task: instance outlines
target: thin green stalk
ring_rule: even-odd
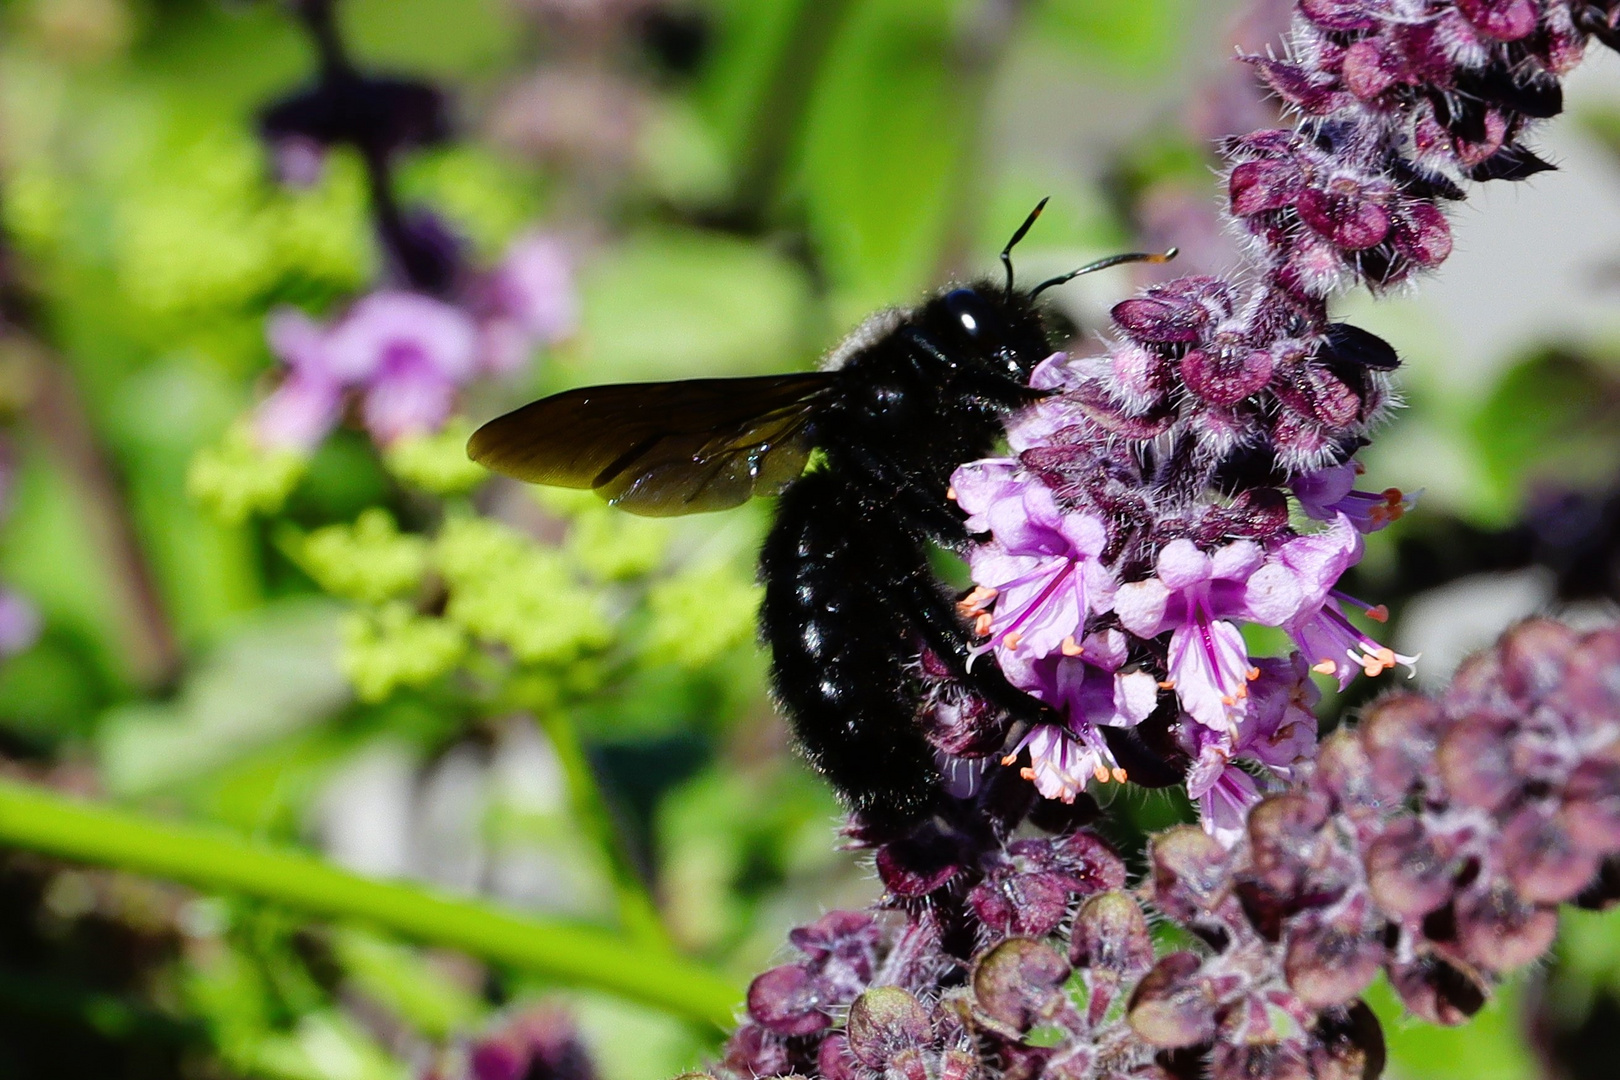
[[[86,804],[29,784],[0,778],[0,843],[70,859],[170,879],[204,890],[248,895],[322,917],[366,922],[424,943],[456,948],[488,960],[523,968],[572,986],[604,991],[690,1019],[728,1029],[742,996],[741,989],[721,975],[667,951],[628,944],[607,931],[560,921],[513,914],[485,904],[447,897],[419,887],[371,880],[339,870],[311,855],[250,841],[213,828],[161,821],[123,810]]]
[[[620,923],[627,934],[645,947],[669,951],[673,948],[667,931],[603,795],[595,773],[573,724],[561,709],[542,709],[539,722],[558,756],[567,785],[572,818],[586,833],[606,862],[615,896]]]
[[[823,64],[854,5],[851,0],[802,0],[793,26],[785,38],[773,75],[762,91],[740,145],[743,157],[738,168],[738,204],[734,211],[740,219],[758,228],[781,193],[785,173],[791,164],[796,143],[802,136],[804,123]]]

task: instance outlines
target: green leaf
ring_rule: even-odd
[[[770,372],[789,367],[802,354],[809,299],[808,283],[800,269],[763,246],[694,230],[656,229],[637,234],[587,267],[581,279],[583,332],[575,359],[593,382]]]
[[[808,114],[800,175],[812,237],[834,287],[840,316],[851,319],[883,305],[911,300],[932,281],[953,216],[963,211],[956,203],[957,177],[980,102],[965,100],[954,34],[954,0],[871,0],[855,9],[831,51]]]

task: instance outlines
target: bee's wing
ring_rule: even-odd
[[[610,385],[575,389],[534,402],[485,424],[469,439],[469,458],[495,471],[532,483],[594,490],[622,509],[646,516],[667,516],[730,508],[757,494],[771,494],[801,474],[811,449],[807,424],[834,384],[835,373],[818,372],[787,375]]]

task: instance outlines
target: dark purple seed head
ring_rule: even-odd
[[[1368,779],[1380,803],[1387,807],[1398,805],[1430,769],[1444,718],[1439,706],[1430,699],[1407,693],[1394,693],[1379,699],[1370,708],[1357,729],[1358,740],[1367,759]]]
[[[976,960],[971,978],[971,983],[978,1008],[988,1018],[1005,1029],[1021,1033],[1057,1015],[1068,1002],[1062,987],[1072,970],[1065,958],[1047,943],[1015,937],[997,946]]]
[[[1356,894],[1332,909],[1308,911],[1297,917],[1288,929],[1284,970],[1289,986],[1304,1003],[1317,1010],[1350,1004],[1369,985],[1384,963],[1387,952],[1383,942],[1384,923],[1365,894]]]
[[[1301,890],[1308,875],[1322,868],[1332,851],[1330,839],[1324,832],[1329,820],[1329,807],[1325,799],[1303,792],[1280,795],[1263,801],[1251,813],[1247,822],[1250,847],[1250,875],[1274,894],[1291,895]]]
[[[1149,856],[1155,904],[1179,921],[1190,921],[1215,909],[1230,893],[1229,861],[1226,850],[1220,843],[1196,826],[1180,826],[1160,834],[1151,841]]]
[[[1457,943],[1471,961],[1484,970],[1505,972],[1532,962],[1547,952],[1557,934],[1557,910],[1526,903],[1507,882],[1494,882],[1485,887],[1471,889],[1458,898],[1456,906]]]
[[[1441,739],[1436,751],[1436,764],[1445,793],[1457,804],[1494,812],[1506,805],[1521,789],[1525,779],[1514,765],[1514,724],[1486,717],[1466,717],[1458,722]]]
[[[1501,863],[1516,893],[1529,903],[1561,904],[1579,894],[1596,874],[1600,860],[1598,854],[1578,846],[1574,838],[1550,807],[1525,807],[1511,819],[1503,830],[1498,849]]]
[[[862,1064],[874,1070],[883,1070],[899,1054],[906,1050],[917,1051],[931,1049],[934,1045],[934,1029],[930,1012],[911,994],[900,987],[887,986],[869,989],[851,1004],[845,1028],[849,1052]]]
[[[1088,1021],[1094,1025],[1100,1022],[1122,989],[1141,977],[1151,968],[1154,960],[1153,940],[1145,917],[1138,903],[1126,893],[1115,891],[1090,898],[1077,910],[1071,930],[1069,958],[1074,967],[1080,971],[1089,988]]]
[[[753,979],[747,994],[748,1013],[755,1021],[775,1034],[786,1036],[800,1036],[812,1034],[830,1027],[833,1021],[823,1008],[827,1003],[823,984],[802,966],[790,963],[767,971]]]
[[[1315,1080],[1377,1080],[1383,1073],[1387,1055],[1382,1029],[1376,1017],[1364,1003],[1358,1002],[1346,1009],[1326,1011],[1320,1018],[1312,1034],[1310,1058]]]
[[[1404,818],[1393,821],[1367,849],[1364,857],[1369,890],[1378,907],[1393,917],[1408,919],[1419,918],[1442,907],[1450,898],[1453,890],[1451,861],[1417,819]]]
[[[1163,957],[1139,982],[1128,1005],[1128,1019],[1132,1030],[1151,1045],[1165,1049],[1192,1047],[1209,1042],[1216,1033],[1216,1005],[1200,975],[1202,963],[1199,957],[1190,952],[1176,952]]]
[[[1569,662],[1579,643],[1578,634],[1568,627],[1548,619],[1532,619],[1508,630],[1499,643],[1502,685],[1517,705],[1528,708],[1556,694],[1564,682]]]
[[[1465,1022],[1483,1007],[1488,997],[1486,981],[1477,972],[1446,960],[1431,952],[1421,954],[1409,962],[1392,964],[1387,969],[1391,985],[1411,1012],[1430,1023],[1442,1026],[1456,1026]]]

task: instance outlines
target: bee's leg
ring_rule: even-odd
[[[983,698],[1016,720],[1037,723],[1056,723],[1060,719],[1048,705],[1012,686],[991,657],[981,657],[975,663],[971,633],[956,611],[953,603],[926,569],[919,569],[896,578],[896,596],[910,625],[947,667],[952,677],[970,687]]]

